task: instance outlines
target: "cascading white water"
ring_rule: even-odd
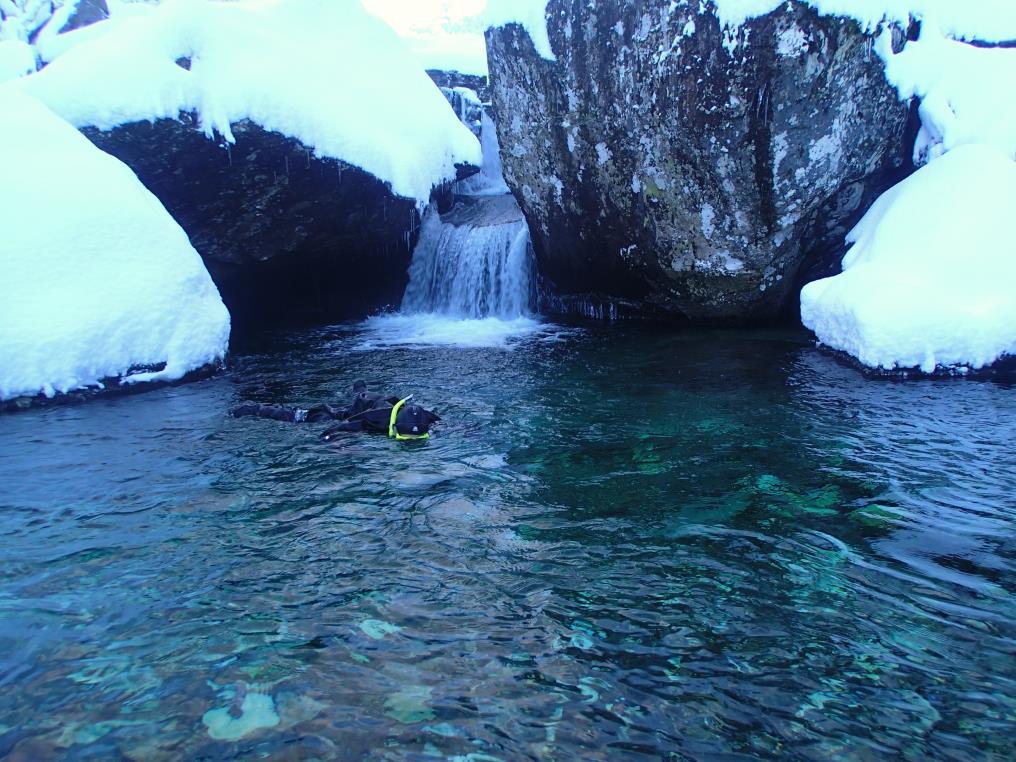
[[[409,272],[410,280],[402,302],[402,312],[434,312],[462,318],[494,317],[511,319],[529,314],[532,305],[533,268],[529,251],[529,234],[525,221],[521,217],[503,222],[472,218],[485,224],[444,222],[432,207],[425,216]],[[476,206],[487,206],[487,200],[476,200]]]
[[[481,131],[480,135],[482,154],[481,172],[460,182],[455,185],[455,192],[460,195],[469,196],[481,196],[506,194],[510,192],[503,176],[503,169],[500,157],[500,148],[497,137],[496,126],[485,109],[481,116]]]
[[[369,350],[385,346],[410,346],[509,347],[517,340],[559,330],[533,316],[536,300],[536,277],[528,228],[524,216],[502,177],[498,144],[493,121],[484,113],[481,118],[483,161],[481,173],[455,185],[455,207],[443,217],[432,206],[424,216],[409,271],[410,281],[404,295],[400,312],[375,316],[367,321],[369,334],[358,348]]]
[[[454,210],[443,218],[432,207],[425,215],[409,271],[410,281],[402,301],[402,311],[438,313],[462,319],[489,318],[512,319],[529,315],[534,301],[534,271],[526,222],[503,177],[495,126],[485,111],[481,120],[482,172],[456,185],[458,203]]]

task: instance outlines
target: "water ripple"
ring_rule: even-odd
[[[521,338],[511,351],[450,346],[351,351],[373,338],[369,326],[338,327],[275,337],[235,358],[229,375],[182,388],[0,418],[0,554],[0,756],[173,758],[247,755],[402,759],[434,754],[474,759],[652,757],[1007,757],[1016,713],[1016,632],[1013,601],[1016,399],[1008,385],[988,381],[896,383],[866,379],[788,334],[660,333],[586,327],[547,340]],[[337,398],[356,376],[434,408],[446,419],[426,446],[407,448],[379,437],[353,436],[325,445],[314,427],[225,416],[239,400],[308,404]],[[223,715],[239,722],[242,738],[222,739],[208,724]]]

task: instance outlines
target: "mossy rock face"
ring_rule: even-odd
[[[506,178],[529,221],[540,269],[560,292],[559,308],[588,312],[589,304],[624,305],[625,316],[668,316],[704,322],[738,322],[777,315],[797,298],[800,273],[819,278],[842,257],[842,237],[878,195],[911,169],[905,135],[911,124],[909,110],[886,80],[881,60],[870,53],[871,37],[850,20],[820,15],[803,2],[790,2],[735,29],[723,29],[712,3],[674,3],[669,0],[607,0],[595,3],[550,0],[546,16],[555,62],[540,58],[524,28],[512,24],[486,33],[491,85]]]

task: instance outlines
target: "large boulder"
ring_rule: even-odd
[[[871,50],[871,37],[853,21],[821,15],[797,1],[734,28],[723,28],[711,3],[676,4],[667,0],[550,0],[547,10],[548,32],[556,62],[540,57],[524,27],[512,23],[486,32],[491,85],[506,178],[529,220],[541,273],[555,285],[564,307],[590,312],[590,304],[611,307],[607,312],[682,317],[698,321],[738,321],[772,318],[795,302],[802,272],[825,274],[824,266],[841,256],[843,236],[876,196],[910,168],[906,142],[909,110],[885,79],[882,61]]]
[[[266,130],[247,120],[232,125],[235,145],[209,140],[185,113],[180,120],[138,121],[107,131],[87,127],[83,131],[98,147],[127,164],[182,226],[201,255],[233,317],[234,326],[239,332],[277,322],[305,319],[317,321],[361,317],[384,305],[397,305],[408,279],[407,271],[420,220],[414,201],[393,195],[390,186],[362,170],[337,160],[318,158],[297,140]]]
[[[89,136],[97,146],[127,163],[182,225],[203,257],[234,317],[234,327],[306,317],[316,320],[361,316],[383,305],[399,302],[420,213],[435,192],[480,163],[480,147],[393,30],[356,3],[280,0],[276,2],[218,2],[214,0],[166,0],[106,26],[104,33],[81,40],[40,71],[13,83]]]

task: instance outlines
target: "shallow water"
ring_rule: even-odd
[[[530,331],[492,348],[401,346],[392,323],[275,336],[255,351],[234,356],[230,372],[209,381],[129,397],[0,417],[0,755],[15,759],[228,757],[253,754],[291,758],[471,759],[761,756],[864,759],[1008,757],[1016,723],[1014,565],[1016,389],[999,382],[962,380],[901,383],[867,379],[789,333],[656,333],[620,328]],[[435,408],[446,419],[425,445],[352,434],[331,447],[318,441],[319,425],[228,418],[227,409],[243,400],[309,403],[335,399],[357,376]]]

